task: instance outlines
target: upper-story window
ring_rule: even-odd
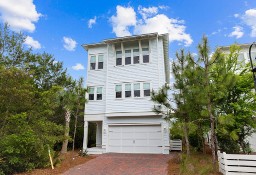
[[[125,84],[125,95],[126,99],[127,97],[131,97],[131,84]]]
[[[140,49],[133,49],[133,64],[139,64],[140,63],[139,50]]]
[[[101,87],[97,87],[97,100],[102,100],[102,92],[103,88]]]
[[[144,63],[149,63],[149,48],[142,48],[143,62]]]
[[[131,50],[125,50],[125,65],[127,65],[131,64]]]
[[[150,83],[143,83],[143,86],[144,96],[150,96]]]
[[[118,65],[122,65],[122,51],[116,51],[116,63],[117,67]]]
[[[99,55],[98,56],[98,69],[103,69],[103,62],[104,56],[105,55],[101,54]]]
[[[94,100],[94,87],[90,87],[89,90],[89,100]]]
[[[89,95],[89,100],[91,101],[98,100],[102,100],[103,87],[89,87],[88,91]]]
[[[134,86],[134,97],[140,97],[140,83],[135,83]]]
[[[116,98],[122,98],[122,85],[116,85],[115,88],[116,94]]]
[[[95,70],[96,66],[96,55],[91,55],[90,58],[90,70]]]

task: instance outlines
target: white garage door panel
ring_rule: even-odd
[[[130,153],[162,153],[162,139],[161,126],[159,125],[155,125],[147,126],[141,125],[143,126],[109,126],[109,133],[108,152]]]

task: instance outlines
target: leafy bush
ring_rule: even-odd
[[[48,148],[46,143],[38,134],[29,124],[27,115],[24,113],[20,114],[14,115],[8,118],[8,124],[7,128],[9,132],[8,132],[1,138],[0,147],[0,155],[1,159],[0,168],[0,172],[3,172],[5,174],[10,174],[27,171],[31,170],[38,167],[46,167],[49,163],[48,152]],[[50,143],[49,141],[46,142]]]

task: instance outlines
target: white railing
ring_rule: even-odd
[[[226,154],[225,152],[221,153],[218,150],[218,154],[219,170],[220,172],[225,175],[251,175],[256,174],[256,155],[249,155],[231,154]]]
[[[182,140],[170,140],[170,151],[174,150],[177,151],[182,151]]]

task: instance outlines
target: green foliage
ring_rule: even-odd
[[[4,26],[0,26],[0,117],[0,174],[12,174],[16,172],[21,172],[30,170],[35,168],[49,166],[48,147],[50,148],[52,153],[56,155],[53,149],[64,139],[63,133],[64,131],[64,105],[69,106],[73,115],[79,116],[81,122],[82,120],[83,112],[85,100],[84,97],[85,90],[82,85],[72,79],[66,72],[61,62],[56,62],[52,55],[46,53],[40,54],[33,53],[32,49],[25,49],[23,45],[26,37],[21,33],[11,32],[7,24]],[[65,95],[72,89],[70,101],[66,100]],[[58,160],[57,156],[54,160]]]
[[[240,48],[235,45],[231,46],[228,54],[224,54],[220,48],[216,49],[214,53],[210,56],[211,52],[207,38],[203,37],[202,41],[198,46],[198,52],[197,57],[193,57],[190,53],[187,53],[183,50],[176,54],[176,58],[173,62],[172,66],[172,70],[175,80],[173,87],[164,86],[158,91],[152,93],[152,99],[156,104],[153,110],[158,113],[165,114],[167,119],[173,118],[176,123],[171,130],[172,139],[181,137],[185,138],[189,137],[189,144],[201,151],[204,146],[204,135],[211,130],[211,144],[213,148],[217,147],[216,142],[221,150],[230,153],[239,153],[241,148],[245,154],[251,151],[245,139],[254,132],[256,127],[255,110],[255,93],[253,90],[253,81],[249,66],[242,63],[237,60]],[[216,155],[213,150],[213,159],[216,160]],[[195,126],[193,130],[191,124]],[[171,90],[172,97],[169,95]]]
[[[27,171],[33,169],[37,167],[42,167],[48,164],[48,157],[46,143],[43,139],[40,139],[40,135],[31,127],[28,118],[28,116],[24,113],[20,114],[14,115],[8,119],[8,127],[7,128],[9,132],[7,135],[7,133],[1,138],[0,147],[0,155],[3,159],[3,161],[0,165],[0,169],[7,174],[11,174],[15,172],[20,172]],[[51,143],[49,139],[48,143]]]
[[[252,134],[256,129],[255,108],[256,103],[256,99],[255,92],[252,91],[253,87],[253,81],[251,81],[251,72],[250,74],[248,67],[241,67],[238,71],[235,77],[235,85],[230,89],[226,98],[219,104],[220,112],[221,113],[218,120],[219,125],[218,126],[218,133],[217,133],[221,149],[224,151],[234,153],[239,153],[241,148],[245,154],[251,151],[248,144],[245,139]],[[227,144],[228,141],[231,144]],[[224,140],[227,139],[227,142]]]

